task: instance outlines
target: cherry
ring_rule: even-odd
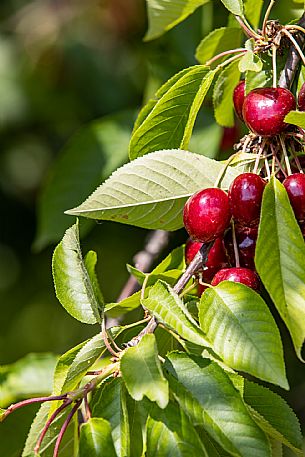
[[[251,270],[255,270],[254,260],[256,243],[258,231],[258,227],[244,227],[237,224],[235,226],[235,232],[238,250],[239,256],[240,266],[251,269]],[[235,256],[232,236],[232,232],[228,231],[225,236],[224,240],[227,253],[229,258],[232,265],[235,264]]]
[[[241,80],[235,88],[233,94],[233,100],[235,111],[239,118],[243,121],[244,121],[243,114],[243,106],[245,98],[245,81]]]
[[[185,248],[185,261],[188,266],[194,258],[197,253],[201,247],[203,243],[195,241],[194,241],[190,238],[189,238],[186,243]]]
[[[302,173],[296,173],[287,177],[283,182],[285,188],[289,197],[291,205],[294,211],[296,219],[299,221],[305,220],[305,175]]]
[[[235,178],[230,187],[228,194],[230,209],[235,220],[242,225],[249,227],[258,225],[259,221],[262,197],[266,182],[259,176],[253,173],[244,173]]]
[[[287,89],[277,87],[279,88],[258,88],[251,91],[245,98],[243,106],[243,116],[248,128],[258,135],[265,136],[271,136],[279,134],[285,129],[287,125],[284,121],[285,116],[292,110],[296,109],[296,102],[292,93]]]
[[[194,240],[204,243],[212,241],[224,233],[230,222],[231,216],[227,194],[223,190],[216,188],[207,188],[196,193],[189,198],[184,207],[183,217],[185,227],[190,237]]]
[[[243,284],[255,290],[259,290],[260,286],[259,279],[255,272],[247,268],[242,268],[236,267],[234,268],[225,268],[219,271],[214,277],[211,283],[214,287],[215,286],[222,282],[226,280],[234,282],[238,282]]]
[[[227,253],[225,248],[224,241],[220,236],[215,241],[210,250],[205,267],[202,272],[202,277],[204,281],[209,283],[217,272],[222,268],[229,266],[229,261]]]
[[[298,95],[298,109],[301,111],[305,111],[305,83],[302,84],[304,85],[302,85]]]
[[[232,127],[224,127],[221,141],[220,145],[220,149],[223,153],[224,152],[232,148],[234,144],[238,141],[239,137],[239,129],[237,125],[236,124]]]

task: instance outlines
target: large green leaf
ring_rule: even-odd
[[[210,0],[146,0],[148,11],[149,28],[144,38],[146,41],[154,39],[158,37],[181,22],[194,12],[196,8],[208,2]]]
[[[74,135],[60,154],[49,174],[41,192],[38,202],[38,224],[36,238],[34,244],[35,249],[41,249],[50,243],[58,242],[62,237],[65,231],[71,224],[71,219],[64,214],[65,209],[78,204],[89,194],[119,166],[127,159],[128,145],[134,117],[134,112],[125,112],[114,116],[104,118],[87,125]],[[86,232],[92,225],[87,223],[83,228]]]
[[[0,366],[0,406],[5,407],[18,400],[32,396],[40,396],[50,394],[52,390],[52,377],[57,359],[56,355],[45,353],[37,354],[31,353],[11,365]]]
[[[264,387],[244,379],[243,392],[243,397],[245,402],[251,409],[252,414],[254,418],[263,430],[275,439],[294,450],[297,454],[302,455],[302,446],[303,440],[299,422],[295,414],[285,401],[277,394]]]
[[[46,423],[47,422],[50,410],[50,403],[43,403],[38,412],[31,426],[22,455],[22,457],[36,457],[34,450],[36,444],[42,430]],[[40,450],[40,457],[52,457],[54,445],[64,421],[71,409],[69,405],[62,413],[58,415],[49,428],[43,440]],[[73,443],[74,439],[74,423],[72,422],[65,433],[61,446],[60,457],[72,457],[74,447]]]
[[[224,5],[232,14],[241,16],[243,13],[243,0],[221,0]]]
[[[147,449],[146,453],[147,457],[189,457],[193,454],[202,457],[209,457],[196,431],[191,422],[183,410],[179,409],[176,404],[171,402],[164,410],[156,407],[151,409],[147,424]]]
[[[85,423],[81,425],[80,432],[79,450],[78,457],[117,457],[112,439],[111,432],[111,428],[110,424],[107,420],[100,418],[91,418]]]
[[[199,307],[199,313],[200,325],[212,345],[214,351],[232,368],[249,373],[266,381],[288,388],[283,357],[283,351],[280,334],[273,318],[267,306],[261,297],[251,289],[242,284],[228,281],[224,281],[217,286],[209,289],[202,296]]]
[[[213,186],[218,175],[225,168],[224,164],[200,155],[180,150],[164,150],[152,153],[128,163],[119,169],[107,180],[79,207],[66,211],[70,214],[79,215],[100,220],[109,220],[151,229],[175,230],[183,226],[182,215],[183,207],[188,197],[198,190]],[[223,188],[228,188],[233,179],[240,174],[241,170],[237,167],[228,167],[221,184]]]
[[[158,321],[163,323],[168,327],[177,332],[179,336],[189,341],[202,346],[210,346],[210,344],[201,330],[194,322],[190,320],[182,301],[176,293],[164,282],[159,280],[149,291],[147,298],[142,301],[145,308],[146,308],[156,317]]]
[[[158,101],[138,128],[133,132],[130,143],[129,150],[130,159],[134,159],[151,152],[163,149],[179,148],[186,149],[190,140],[196,117],[217,70],[210,70],[206,67],[202,65],[198,65],[189,68],[189,72],[183,72],[181,77],[170,87]]]
[[[295,125],[296,125],[302,128],[305,128],[305,113],[300,111],[292,111],[288,113],[285,118],[285,122]]]
[[[148,334],[143,337],[138,345],[134,347],[127,348],[121,359],[120,368],[122,376],[130,395],[137,401],[142,400],[144,396],[152,401],[156,401],[160,408],[165,408],[169,400],[169,395],[168,382],[164,377],[158,355],[156,341],[153,334]]]
[[[195,56],[199,63],[204,64],[212,58],[217,55],[225,51],[232,50],[240,46],[241,39],[242,33],[240,28],[228,27],[222,27],[214,30],[210,33],[201,41],[196,50]],[[228,56],[217,60],[215,64],[219,63],[226,58],[228,58]]]
[[[234,112],[233,98],[233,94],[234,90],[240,79],[239,61],[236,60],[226,67],[220,74],[218,78],[214,87],[213,98],[215,113],[215,117],[217,122],[221,125],[227,127],[233,127],[235,123]]]
[[[129,421],[126,401],[126,388],[121,378],[117,378],[105,383],[99,388],[96,391],[90,405],[92,409],[92,416],[105,419],[110,422],[112,437],[117,455],[121,457],[130,457],[130,451]]]
[[[227,374],[215,363],[209,360],[190,356],[184,353],[171,353],[165,363],[165,367],[170,372],[169,379],[171,389],[177,401],[181,407],[191,418],[194,425],[202,425],[212,438],[228,452],[235,456],[260,457],[270,457],[270,448],[266,436],[251,417],[238,392],[233,385]]]
[[[255,258],[255,265],[262,281],[289,330],[297,355],[301,360],[301,350],[305,335],[305,246],[302,234],[291,207],[285,188],[276,178],[272,178],[270,182],[266,187],[263,196],[261,215]]]
[[[257,1],[249,0],[244,0],[244,8],[245,16],[255,29],[257,29],[259,25],[261,13],[264,1],[265,0],[255,0]]]
[[[96,257],[89,254],[90,257],[85,262],[82,256],[79,239],[79,234],[78,223],[77,223],[67,230],[60,244],[56,247],[53,257],[52,266],[56,295],[62,305],[75,319],[88,324],[93,324],[101,321],[101,313],[103,309],[103,303],[101,294],[98,290],[97,281],[94,275],[92,281],[90,277],[93,273],[96,260]]]

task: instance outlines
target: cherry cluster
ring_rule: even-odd
[[[205,288],[200,283],[209,283],[214,286],[225,280],[242,283],[258,291],[260,287],[259,279],[255,271],[254,262],[255,247],[258,229],[262,197],[266,181],[254,173],[243,173],[236,178],[231,185],[228,194],[219,188],[209,188],[198,192],[189,198],[184,207],[184,224],[190,238],[187,242],[185,251],[186,263],[189,264],[203,244],[214,241],[209,253],[205,267],[200,271],[199,290],[201,294]]]

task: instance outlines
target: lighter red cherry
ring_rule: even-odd
[[[230,222],[231,216],[227,194],[222,190],[218,188],[209,188],[199,191],[190,197],[184,206],[183,217],[185,227],[190,237],[194,240],[204,243],[212,241],[224,233]]]
[[[302,173],[296,173],[287,177],[283,182],[285,188],[289,197],[291,205],[294,211],[296,219],[299,221],[305,220],[305,175]]]
[[[189,238],[186,243],[185,248],[185,261],[188,266],[194,258],[197,253],[201,247],[203,243],[195,241],[194,241],[190,238]]]
[[[211,283],[214,287],[220,283],[225,280],[235,282],[241,283],[255,290],[259,290],[260,286],[259,279],[256,273],[250,269],[246,268],[234,267],[236,268],[227,268],[223,269],[216,273]]]
[[[296,109],[296,102],[292,93],[288,89],[278,87],[276,88],[260,88],[252,90],[245,98],[243,106],[243,116],[248,128],[258,135],[265,136],[271,136],[279,134],[285,129],[287,125],[284,121],[285,116],[292,110]]]
[[[298,95],[298,109],[301,111],[305,111],[305,83],[302,84],[304,85],[302,85]]]
[[[235,178],[230,187],[228,194],[230,208],[235,221],[244,226],[249,227],[258,225],[259,221],[262,198],[263,193],[266,183],[261,177],[253,173],[244,173]]]
[[[244,121],[243,114],[243,106],[245,98],[245,81],[241,80],[235,88],[233,94],[233,100],[235,111],[239,118],[243,121]]]

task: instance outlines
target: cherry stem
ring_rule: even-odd
[[[38,454],[43,440],[49,428],[57,416],[70,404],[71,404],[71,400],[67,399],[66,400],[60,407],[56,409],[46,423],[43,429],[35,446],[34,450],[35,454]]]
[[[181,298],[184,296],[193,289],[194,289],[199,281],[197,280],[195,280],[195,281],[182,291],[179,295],[180,299]]]
[[[301,166],[300,162],[296,153],[294,144],[292,141],[290,144],[292,155],[293,157],[299,172],[301,173],[305,173],[304,172]]]
[[[262,31],[263,36],[267,35],[266,34],[266,30],[267,22],[269,18],[273,5],[274,7],[275,1],[276,0],[271,0],[267,9],[265,15],[263,22]]]
[[[280,161],[277,156],[276,149],[275,151],[274,147],[272,143],[270,145],[272,153],[273,156],[280,170],[283,174],[286,179],[287,175],[287,174],[282,165]]]
[[[102,323],[102,338],[106,347],[111,354],[116,357],[118,357],[119,354],[115,351],[114,350],[110,344],[108,338],[107,331],[105,325],[105,318]]]
[[[240,16],[236,15],[235,14],[235,18],[244,31],[246,35],[250,38],[255,38],[253,39],[260,38],[260,37],[250,26],[246,25],[244,21]]]
[[[276,60],[277,48],[273,43],[272,48],[272,58],[273,76],[273,88],[276,88],[277,86],[277,64]]]
[[[268,160],[265,156],[265,165],[266,175],[269,182],[271,178],[271,175],[269,165]]]
[[[234,252],[235,261],[235,265],[238,269],[240,266],[240,260],[239,255],[237,241],[236,239],[235,226],[233,219],[231,222],[232,230],[232,236]]]
[[[67,417],[61,429],[57,438],[54,450],[53,457],[58,457],[59,453],[59,448],[65,433],[74,415],[78,409],[82,401],[83,400],[78,400]]]
[[[305,28],[304,28],[299,25],[287,24],[289,25],[285,25],[284,29],[294,30],[298,30],[305,34]]]
[[[290,165],[289,158],[287,152],[287,151],[284,140],[282,135],[279,136],[284,156],[285,163],[288,175],[289,177],[292,173]]]
[[[84,398],[84,402],[86,417],[86,421],[88,421],[91,417],[91,412],[90,407],[88,401],[88,397],[86,394]]]
[[[211,60],[206,61],[205,65],[209,66],[214,62],[220,58],[225,56],[228,55],[235,53],[241,52],[243,53],[247,52],[247,50],[243,48],[238,48],[230,50],[229,50],[222,52],[210,59]]]
[[[263,152],[266,145],[266,140],[263,140],[263,141],[259,149],[255,162],[253,170],[253,173],[257,174],[259,163]]]
[[[224,67],[230,63],[238,59],[243,56],[246,51],[247,53],[247,50],[243,50],[243,52],[236,55],[226,60],[220,64],[219,64],[217,68],[220,69],[218,68],[222,68]]]
[[[295,48],[298,52],[301,59],[302,60],[304,65],[305,65],[305,57],[299,45],[295,39],[287,29],[283,28],[282,31],[290,40],[293,44]]]
[[[30,404],[48,402],[46,401],[51,401],[64,400],[67,398],[67,394],[63,394],[63,395],[56,396],[42,397],[31,398],[26,400],[24,400],[15,404],[10,405],[6,410],[4,414],[5,419],[9,414],[10,414],[16,410]]]

